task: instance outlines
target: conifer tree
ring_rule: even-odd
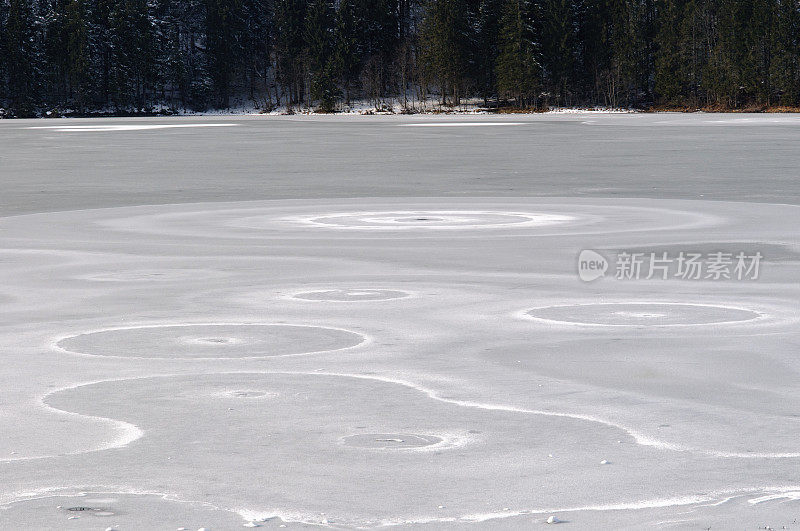
[[[7,25],[8,21],[8,7],[5,1],[0,1],[0,118],[4,112],[3,107],[7,104],[6,100],[9,93],[7,86],[7,70],[8,66],[7,61],[7,43],[8,29]]]
[[[351,90],[353,85],[357,80],[360,69],[358,31],[358,21],[354,0],[340,0],[336,13],[335,32],[335,41],[332,61],[336,75],[344,90],[345,105],[350,105]]]
[[[696,106],[706,105],[711,101],[707,88],[710,74],[709,62],[710,58],[709,53],[715,40],[716,12],[707,0],[688,0],[685,4],[682,11],[682,21],[678,29],[680,36],[678,58],[678,66],[683,86],[682,93],[682,101],[686,104]]]
[[[773,76],[773,64],[775,53],[775,38],[777,7],[775,0],[751,0],[752,7],[748,38],[749,42],[748,54],[744,61],[751,67],[744,69],[743,76],[748,79],[749,91],[754,101],[767,105],[772,104],[774,87]]]
[[[470,32],[466,11],[459,0],[428,0],[425,6],[425,13],[420,34],[420,58],[427,80],[438,85],[441,96],[442,104],[459,104],[464,87],[464,76],[467,66]]]
[[[146,0],[115,0],[110,12],[110,79],[113,102],[118,108],[125,109],[131,108],[142,109],[148,104],[148,93],[152,88],[156,71],[155,64],[154,32],[149,16]]]
[[[581,74],[578,80],[580,90],[589,102],[608,104],[603,85],[611,65],[612,52],[609,43],[607,21],[609,17],[609,11],[605,0],[579,0],[576,5],[578,25],[578,46],[579,70]]]
[[[800,104],[800,3],[796,0],[780,0],[775,30],[775,59],[772,64],[776,86],[776,93],[781,104],[794,106]]]
[[[531,4],[526,0],[506,0],[503,7],[499,31],[499,53],[496,66],[498,92],[503,96],[514,99],[517,106],[524,107],[533,103],[537,92],[540,88],[539,78],[540,68],[539,52],[533,29]]]
[[[752,66],[747,60],[752,42],[748,26],[752,16],[752,6],[749,0],[730,0],[720,3],[717,14],[716,43],[709,56],[709,70],[704,79],[705,88],[709,91],[712,100],[721,105],[736,108],[747,101],[748,80],[744,78]]]
[[[27,0],[10,0],[7,13],[3,53],[5,57],[5,66],[8,78],[8,98],[12,115],[20,117],[29,117],[35,115],[39,95],[38,70],[38,55],[35,46],[34,19],[31,3]]]
[[[494,95],[496,82],[495,67],[496,58],[498,53],[498,35],[501,3],[497,0],[480,0],[475,17],[475,34],[472,54],[474,65],[475,84],[479,95],[483,97],[486,105],[490,97]]]
[[[392,64],[399,42],[399,17],[397,0],[356,0],[355,4],[359,19],[360,32],[359,39],[359,50],[362,57],[362,72],[367,92],[375,99],[383,97],[389,89]]]
[[[221,108],[229,107],[232,78],[242,58],[241,42],[242,34],[240,27],[242,17],[241,10],[241,0],[206,0],[206,37],[209,68],[216,98],[215,105]]]
[[[569,104],[569,94],[576,89],[573,85],[575,78],[576,60],[575,9],[574,2],[567,0],[542,0],[542,63],[548,82],[548,91],[552,91],[555,101],[560,104]]]
[[[665,104],[679,104],[684,94],[684,84],[681,75],[681,34],[679,30],[681,26],[684,2],[680,0],[662,0],[659,4],[659,29],[656,38],[657,48],[655,62],[655,90],[658,100]]]
[[[84,0],[70,0],[67,6],[65,30],[66,34],[67,74],[71,102],[75,105],[79,113],[84,113],[90,95],[89,76],[90,59],[88,45],[88,27]]]
[[[241,66],[241,76],[246,83],[247,91],[251,100],[255,100],[258,92],[264,91],[268,83],[270,65],[271,67],[270,47],[271,32],[269,14],[266,0],[242,0],[241,11],[241,21],[238,27],[240,35],[239,44],[242,56],[239,62]]]
[[[302,102],[304,94],[304,79],[303,60],[305,27],[304,22],[307,5],[305,0],[274,0],[274,15],[276,67],[278,81],[283,87],[286,94],[286,103],[289,105]]]
[[[607,103],[613,107],[624,106],[629,106],[635,101],[636,93],[641,87],[637,85],[637,73],[641,73],[646,60],[642,55],[644,48],[644,43],[639,40],[636,28],[637,23],[642,24],[643,18],[637,16],[637,5],[627,0],[608,0],[605,23],[606,37],[606,45],[609,51],[610,62],[607,69],[603,74]]]
[[[331,112],[334,108],[336,97],[336,90],[332,60],[334,40],[334,25],[333,8],[329,0],[312,0],[308,6],[305,21],[305,61],[310,76],[311,100],[320,102],[320,108],[326,112]]]

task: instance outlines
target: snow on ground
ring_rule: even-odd
[[[246,119],[234,127],[59,132],[0,124],[0,133],[12,147],[2,177],[13,201],[0,221],[0,383],[0,529],[207,529],[401,526],[428,529],[526,529],[555,524],[580,529],[794,527],[800,514],[798,352],[800,246],[796,180],[783,191],[746,180],[747,162],[731,175],[722,154],[734,146],[746,156],[748,129],[702,129],[715,139],[696,175],[685,175],[668,194],[655,187],[685,156],[648,144],[649,173],[616,182],[640,197],[613,197],[596,177],[634,163],[618,143],[665,138],[689,151],[696,142],[694,127],[642,128],[641,116],[603,116],[593,125],[581,117],[526,121],[519,127],[406,129],[417,117],[353,124],[350,118],[290,122]],[[764,253],[759,277],[747,280],[616,279],[612,268],[605,278],[585,283],[578,276],[578,254],[586,248],[608,256],[618,250]],[[558,134],[574,153],[609,136],[617,139],[587,172],[547,186],[565,193],[536,197],[536,173],[550,167],[539,143]],[[206,164],[193,165],[194,185],[167,166],[152,165],[154,142],[181,154],[217,152]],[[458,178],[446,169],[453,146],[479,150],[489,143],[504,156],[476,158]],[[789,168],[794,130],[781,123],[756,129],[774,141]],[[483,187],[510,186],[525,192],[485,194],[468,186],[474,176],[505,173]],[[397,151],[383,151],[383,172],[362,172],[372,150],[387,147],[375,138],[389,139]],[[39,197],[63,184],[96,197]],[[30,164],[30,180],[18,174],[44,145],[57,156]],[[528,161],[530,176],[514,173],[525,166],[520,149],[535,150],[545,167]],[[312,190],[336,184],[343,196],[323,198]],[[293,189],[285,184],[286,160],[296,160]],[[764,167],[768,153],[751,151],[752,165]],[[440,187],[460,182],[463,187],[430,193],[441,172]],[[433,147],[403,156],[416,139]],[[322,149],[334,142],[349,166]],[[183,189],[182,201],[167,202],[171,188]],[[96,124],[128,126],[137,121],[103,120]],[[696,199],[736,193],[727,202]],[[759,188],[761,202],[746,201]],[[575,164],[562,157],[564,172]]]

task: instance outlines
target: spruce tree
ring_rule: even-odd
[[[777,17],[777,7],[774,0],[751,0],[752,7],[750,24],[748,24],[749,34],[748,56],[744,59],[749,66],[742,74],[748,79],[749,91],[754,102],[769,106],[773,100],[773,63],[775,52],[775,29]]]
[[[641,6],[625,0],[608,0],[608,17],[605,21],[606,35],[606,45],[609,50],[610,62],[607,71],[603,73],[604,88],[608,104],[613,107],[628,106],[635,104],[640,86],[637,84],[642,65],[647,61],[642,55],[645,43],[640,41],[636,28],[637,24],[642,24],[644,19],[640,17],[637,8]]]
[[[716,44],[710,53],[708,74],[704,77],[704,84],[711,97],[716,103],[726,107],[736,108],[748,101],[749,97],[747,90],[753,87],[746,78],[748,74],[752,75],[752,64],[747,63],[752,43],[752,34],[748,28],[752,15],[752,6],[749,0],[730,0],[719,4],[717,15]]]
[[[659,102],[663,104],[672,105],[680,104],[684,97],[684,84],[681,75],[681,34],[679,30],[682,24],[683,0],[662,0],[659,4],[659,29],[656,37],[657,47],[655,62],[655,91]]]
[[[332,59],[334,40],[334,27],[333,8],[329,0],[312,0],[308,6],[305,21],[305,59],[310,78],[311,100],[320,102],[320,109],[326,112],[332,112],[336,101],[336,88],[334,76]]]
[[[800,3],[796,0],[780,0],[775,28],[775,59],[772,64],[777,94],[781,104],[794,106],[800,104]]]
[[[335,32],[335,42],[332,59],[336,75],[344,90],[345,105],[349,105],[352,87],[357,80],[360,71],[358,29],[358,18],[355,9],[355,0],[340,0],[336,13]]]
[[[467,14],[462,2],[458,0],[428,0],[425,7],[425,12],[420,35],[420,58],[427,82],[438,84],[442,104],[459,104],[464,87],[464,75],[467,65],[470,35]]]
[[[8,22],[8,7],[5,1],[0,1],[0,119],[4,111],[3,107],[7,104],[6,99],[8,94],[7,81],[7,71],[8,67],[7,60],[7,45],[6,41],[8,34],[7,24]]]
[[[707,0],[688,0],[682,10],[682,21],[678,30],[680,38],[679,44],[678,61],[680,77],[684,86],[683,91],[686,103],[695,106],[700,106],[710,103],[710,97],[707,88],[711,70],[709,66],[709,52],[712,48],[715,40],[716,13]]]
[[[222,108],[228,107],[230,103],[232,77],[241,59],[240,33],[241,13],[241,0],[206,0],[206,35],[208,62],[215,95],[215,106]]]
[[[539,52],[533,29],[531,4],[526,0],[506,0],[503,7],[499,30],[499,53],[496,64],[497,86],[499,94],[507,98],[513,98],[518,107],[525,107],[533,103],[540,86],[539,80],[540,68]]]
[[[480,0],[475,17],[475,33],[472,54],[474,69],[475,85],[479,95],[483,97],[485,106],[488,104],[488,100],[494,93],[496,83],[495,68],[495,63],[498,52],[498,34],[501,3],[497,0]]]
[[[355,9],[359,16],[359,49],[362,59],[362,72],[367,92],[375,99],[381,98],[388,92],[391,79],[392,64],[399,42],[399,6],[396,0],[355,0]]]
[[[257,93],[265,91],[268,82],[271,63],[270,52],[271,23],[266,0],[242,0],[241,11],[241,22],[238,26],[240,35],[239,44],[242,56],[240,61],[242,68],[241,75],[247,83],[247,91],[251,99],[255,101]]]
[[[274,6],[275,47],[277,80],[283,87],[286,94],[286,102],[289,106],[303,101],[304,93],[304,83],[303,54],[305,46],[304,39],[305,32],[304,21],[306,10],[306,0],[275,0]]]
[[[4,43],[5,66],[8,77],[8,97],[11,114],[18,117],[30,117],[35,115],[37,106],[39,102],[38,61],[34,30],[34,18],[31,3],[27,0],[10,0],[8,10]]]
[[[109,15],[110,45],[109,78],[113,103],[118,109],[139,111],[147,106],[150,101],[148,97],[155,79],[155,49],[154,32],[149,16],[146,0],[115,0]]]
[[[67,75],[71,101],[76,107],[79,113],[83,113],[90,97],[89,73],[90,61],[88,42],[88,23],[84,4],[84,0],[69,0],[67,7],[65,31],[66,29]]]
[[[604,87],[612,61],[612,54],[609,39],[608,20],[610,16],[610,11],[605,0],[577,0],[578,37],[579,42],[578,51],[579,69],[580,74],[577,81],[580,89],[586,100],[595,104],[600,103],[608,104],[606,93]]]
[[[548,83],[547,91],[552,91],[555,101],[559,104],[567,105],[570,101],[570,93],[575,90],[574,85],[576,65],[575,5],[571,0],[542,0],[542,63]]]

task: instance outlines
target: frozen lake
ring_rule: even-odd
[[[528,116],[246,117],[0,121],[0,529],[147,529],[330,528],[531,529],[555,522],[568,528],[795,528],[800,517],[800,324],[800,115],[620,115],[587,113]]]

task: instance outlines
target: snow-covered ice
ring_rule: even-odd
[[[800,184],[795,173],[800,120],[789,117],[567,114],[513,117],[516,127],[396,127],[413,124],[513,123],[495,116],[194,118],[0,123],[0,279],[0,529],[200,529],[402,526],[429,529],[527,529],[552,523],[583,529],[776,527],[792,525],[800,509],[800,401],[797,354],[800,347]],[[764,258],[758,280],[614,280],[580,281],[576,259],[584,248],[601,252],[760,251]]]

